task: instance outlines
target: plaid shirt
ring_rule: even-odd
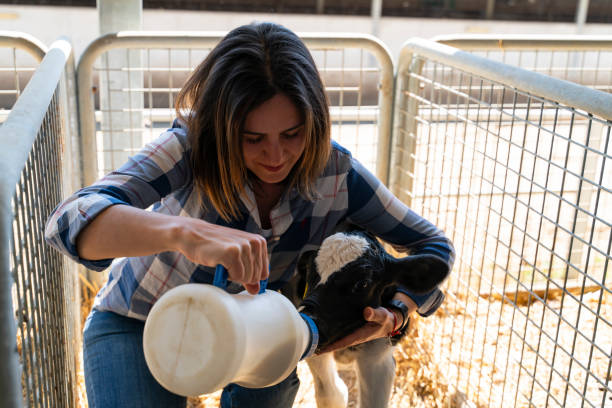
[[[108,281],[96,296],[94,308],[144,320],[155,301],[164,293],[175,286],[190,282],[211,283],[215,269],[194,264],[179,252],[167,252],[146,256],[92,261],[79,258],[75,244],[77,235],[103,210],[115,204],[124,204],[144,209],[153,205],[152,211],[167,214],[200,218],[209,222],[263,235],[267,238],[271,269],[268,287],[277,290],[292,278],[300,254],[319,247],[322,241],[342,222],[347,221],[361,226],[404,252],[434,254],[446,260],[451,268],[454,256],[452,244],[439,229],[410,210],[344,148],[334,142],[331,156],[323,173],[316,181],[317,197],[312,201],[306,200],[294,190],[287,191],[270,214],[271,230],[262,230],[253,192],[247,187],[241,197],[242,218],[228,223],[221,218],[210,203],[201,204],[194,188],[189,162],[190,148],[185,129],[175,125],[155,141],[147,145],[124,165],[92,185],[82,189],[58,205],[47,221],[45,236],[48,243],[87,268],[99,271],[111,267]],[[418,312],[424,316],[433,313],[445,297],[438,288],[428,295],[419,296],[406,292],[419,306]]]

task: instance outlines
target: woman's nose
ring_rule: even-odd
[[[271,162],[270,164],[274,165],[279,164],[282,160],[282,147],[280,141],[270,141],[267,145],[265,151],[267,157]]]

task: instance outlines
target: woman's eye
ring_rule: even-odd
[[[286,139],[290,139],[294,138],[299,135],[299,131],[297,132],[284,134],[284,136]]]
[[[244,142],[248,143],[249,144],[255,144],[259,143],[262,139],[262,137],[253,138],[245,137],[244,137]]]

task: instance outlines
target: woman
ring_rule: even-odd
[[[269,289],[279,289],[292,277],[299,253],[317,248],[339,223],[348,220],[413,253],[434,253],[452,265],[452,246],[438,229],[409,210],[343,148],[330,141],[330,117],[324,88],[308,49],[293,32],[272,23],[244,25],[230,32],[195,70],[178,96],[176,107],[178,118],[175,125],[118,169],[60,204],[47,222],[46,237],[49,243],[90,269],[103,270],[112,264],[107,284],[99,291],[84,330],[84,361],[86,385],[90,407],[185,407],[186,400],[163,389],[151,376],[144,361],[141,338],[145,319],[154,302],[167,290],[188,282],[211,283],[217,263],[227,267],[233,293],[244,287],[251,293],[257,293],[260,280],[269,278]],[[300,383],[295,372],[275,387],[253,390],[231,384],[223,390],[221,407],[291,407]],[[334,345],[329,350],[382,337],[407,325],[407,312],[396,304],[394,308],[366,308],[364,316],[370,323]],[[439,290],[421,297],[399,290],[395,298],[423,315],[432,314],[444,297]]]

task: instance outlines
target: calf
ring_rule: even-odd
[[[362,230],[354,229],[336,233],[324,240],[318,251],[311,251],[303,254],[298,261],[298,274],[291,287],[293,293],[289,295],[300,311],[310,316],[319,328],[319,349],[324,347],[349,334],[366,323],[362,312],[366,306],[377,308],[392,299],[398,284],[417,294],[430,292],[448,275],[448,265],[441,259],[432,255],[417,255],[396,259],[388,254],[374,236]],[[336,361],[343,364],[354,363],[356,367],[361,408],[382,408],[387,406],[394,378],[395,365],[392,354],[393,350],[391,342],[384,338],[339,350],[334,353]],[[337,374],[331,352],[311,357],[307,360],[314,379],[317,406],[321,408],[344,408],[347,404],[347,388]]]

